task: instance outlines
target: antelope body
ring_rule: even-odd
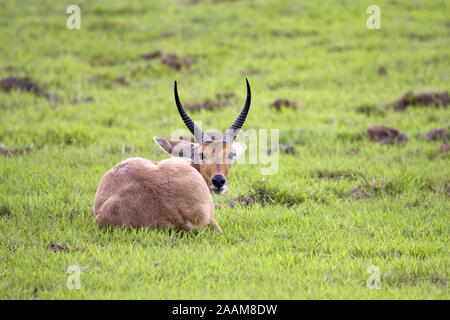
[[[251,98],[250,87],[247,80],[247,98],[243,110],[230,128],[219,141],[214,139],[202,131],[187,114],[179,100],[176,82],[174,88],[175,100],[181,117],[195,138],[194,142],[177,139],[154,137],[154,141],[166,152],[170,155],[189,159],[173,158],[157,162],[141,158],[132,158],[124,160],[108,171],[103,177],[98,187],[94,202],[95,221],[101,226],[144,227],[154,228],[161,227],[174,227],[189,231],[208,225],[218,232],[222,230],[213,217],[214,205],[210,192],[221,194],[228,190],[227,177],[234,160],[246,149],[245,143],[233,142],[244,122],[248,112]]]

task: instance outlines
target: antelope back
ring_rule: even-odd
[[[184,160],[175,158],[162,161],[158,163],[141,158],[132,158],[123,161],[110,170],[103,176],[96,194],[94,205],[95,221],[102,226],[107,225],[133,227],[179,227],[186,230],[190,230],[206,225],[211,225],[214,229],[221,230],[213,218],[214,205],[209,191],[201,175]]]

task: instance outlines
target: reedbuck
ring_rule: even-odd
[[[251,99],[250,86],[247,79],[247,96],[245,104],[241,112],[234,122],[221,139],[214,138],[201,130],[186,112],[179,99],[176,81],[174,87],[175,101],[179,112],[186,126],[193,134],[195,138],[193,142],[177,139],[154,137],[154,141],[167,153],[176,157],[182,157],[188,159],[173,158],[157,162],[141,158],[132,158],[124,160],[108,171],[103,177],[98,187],[94,202],[95,221],[101,226],[147,227],[151,228],[162,227],[174,227],[189,231],[209,224],[216,231],[222,230],[213,217],[214,205],[210,191],[220,194],[224,193],[228,187],[227,178],[231,167],[235,159],[246,150],[245,143],[234,142],[236,135],[243,125],[249,111]]]

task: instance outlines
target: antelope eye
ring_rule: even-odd
[[[200,154],[199,152],[199,156],[201,160],[204,160],[205,159],[204,154],[202,151]]]
[[[228,157],[228,160],[234,160],[236,156],[235,152],[230,152],[227,157]]]

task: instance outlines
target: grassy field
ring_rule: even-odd
[[[450,109],[418,105],[397,112],[388,104],[408,92],[450,90],[450,26],[448,1],[284,1],[278,4],[273,1],[29,1],[5,0],[0,7],[0,78],[27,77],[43,90],[0,90],[0,229],[0,298],[5,299],[248,299],[448,299],[449,258],[450,156],[443,141],[427,141],[426,131],[450,126]],[[245,76],[252,83],[252,105],[244,129],[279,129],[280,142],[288,149],[279,153],[279,171],[274,175],[262,175],[263,164],[238,164],[232,169],[228,194],[213,197],[216,204],[215,217],[225,232],[217,235],[208,229],[185,235],[166,230],[99,230],[93,219],[93,200],[100,179],[107,170],[125,158],[138,156],[158,161],[167,158],[152,141],[154,135],[169,137],[173,130],[184,127],[173,102],[173,81],[177,79],[181,98],[185,105],[217,100],[216,94],[233,93],[228,103],[216,103],[216,109],[190,112],[205,128],[228,128],[245,101]],[[410,138],[402,145],[381,145],[370,140],[366,129],[373,124],[395,127]],[[81,5],[81,30],[68,30],[66,7],[71,4]],[[381,30],[370,30],[366,27],[367,7],[376,3],[381,9]],[[81,289],[69,290],[67,284],[69,265],[81,266]],[[380,288],[371,290],[367,286],[369,266],[380,267]],[[278,98],[295,102],[296,107],[270,108]]]

